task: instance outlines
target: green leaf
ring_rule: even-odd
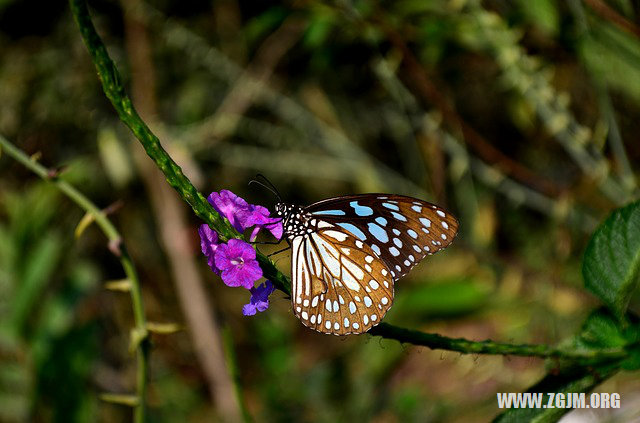
[[[619,327],[619,323],[609,314],[604,311],[596,311],[589,316],[583,325],[581,332],[575,339],[575,345],[577,348],[594,349],[598,349],[622,347],[626,344],[627,340]]]
[[[618,319],[622,320],[629,303],[632,294],[638,283],[638,273],[640,269],[640,202],[635,202],[623,208],[614,211],[596,231],[588,244],[584,258],[582,271],[586,288],[597,296],[611,309]]]

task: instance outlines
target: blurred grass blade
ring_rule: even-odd
[[[638,284],[638,274],[640,270],[640,202],[636,202],[614,211],[596,231],[590,241],[585,252],[582,271],[586,288],[602,300],[614,313],[619,319],[623,318],[633,292]]]
[[[59,263],[63,249],[59,247],[61,243],[60,237],[53,233],[47,233],[31,248],[25,260],[28,264],[25,268],[21,279],[19,288],[16,293],[12,301],[12,317],[11,319],[13,330],[20,331],[28,318],[35,305],[41,297],[49,282],[54,271]]]
[[[136,395],[118,394],[105,393],[100,395],[100,399],[103,401],[115,404],[126,405],[126,406],[135,407],[139,404],[139,399]]]
[[[122,280],[117,280],[109,281],[105,283],[105,288],[109,290],[120,292],[130,292],[131,288],[131,283],[129,279],[120,279]]]
[[[95,216],[91,213],[87,212],[80,221],[76,227],[75,232],[74,230],[74,235],[76,239],[79,239],[80,237],[87,227],[95,221]]]

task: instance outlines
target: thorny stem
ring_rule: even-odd
[[[91,20],[85,0],[69,0],[72,12],[96,69],[106,96],[111,102],[123,123],[128,126],[135,136],[139,140],[146,152],[164,174],[168,182],[192,208],[195,214],[215,229],[223,241],[241,236],[228,225],[225,225],[223,220],[184,174],[181,169],[162,147],[158,138],[141,118],[135,109],[122,84],[121,77],[114,63],[109,56],[106,47],[97,32]]]
[[[79,206],[92,216],[97,224],[108,238],[110,247],[119,259],[130,285],[130,292],[134,316],[136,336],[131,339],[136,341],[137,370],[136,375],[137,397],[135,412],[135,423],[143,423],[145,412],[144,400],[146,393],[146,387],[148,364],[149,345],[147,339],[147,332],[146,323],[139,279],[134,264],[126,249],[119,232],[107,217],[105,213],[73,186],[67,182],[55,176],[56,173],[45,167],[16,147],[0,135],[0,145],[5,153],[45,180],[51,183]]]
[[[622,348],[617,348],[597,350],[586,350],[564,349],[542,344],[515,344],[499,343],[491,340],[479,341],[472,341],[461,338],[452,338],[399,327],[385,323],[381,323],[368,331],[369,334],[399,341],[399,342],[425,346],[431,349],[440,349],[470,354],[509,355],[548,358],[559,358],[578,362],[583,365],[594,364],[600,362],[618,360],[627,357],[627,352]]]
[[[85,0],[69,0],[75,18],[96,68],[105,92],[122,120],[132,131],[147,153],[165,175],[168,182],[191,207],[197,215],[218,232],[223,240],[241,237],[208,203],[203,195],[198,192],[181,170],[162,147],[158,139],[138,115],[120,82],[121,78],[94,26],[89,15]],[[442,349],[467,353],[531,356],[546,358],[552,357],[570,360],[579,364],[584,364],[626,357],[627,353],[622,349],[615,349],[580,351],[557,348],[546,345],[518,345],[497,343],[493,341],[474,341],[452,338],[397,327],[382,323],[368,332],[373,335],[437,349]],[[258,252],[257,258],[266,278],[271,280],[277,288],[290,295],[290,280],[279,271],[268,257]]]

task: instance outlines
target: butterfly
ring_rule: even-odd
[[[393,303],[395,282],[406,274],[424,258],[447,247],[457,235],[458,223],[455,217],[436,205],[411,197],[387,194],[362,194],[331,198],[303,207],[279,202],[275,207],[276,215],[282,218],[285,238],[291,247],[292,306],[294,313],[306,327],[326,334],[343,335],[364,333],[380,322]]]

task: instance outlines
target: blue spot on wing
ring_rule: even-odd
[[[365,206],[359,205],[357,201],[352,201],[349,203],[352,208],[354,208],[355,212],[358,216],[371,216],[373,213],[373,209],[367,206]]]
[[[387,221],[384,217],[380,216],[381,217],[377,217],[375,220],[378,224],[382,226],[386,226],[387,222]]]
[[[358,228],[354,225],[349,223],[337,223],[337,225],[348,231],[362,241],[366,240],[366,235]]]
[[[395,212],[391,212],[391,213],[393,216],[395,218],[400,221],[405,222],[407,222],[407,220],[405,216],[399,213]]]
[[[346,213],[342,210],[339,210],[335,209],[337,210],[322,210],[310,213],[313,215],[325,215],[344,216],[345,214]]]
[[[374,223],[369,223],[368,226],[369,232],[380,241],[383,242],[388,242],[389,238],[386,232],[383,228],[378,225]]]
[[[399,211],[399,207],[395,204],[384,202],[381,204],[386,208],[397,211]]]

